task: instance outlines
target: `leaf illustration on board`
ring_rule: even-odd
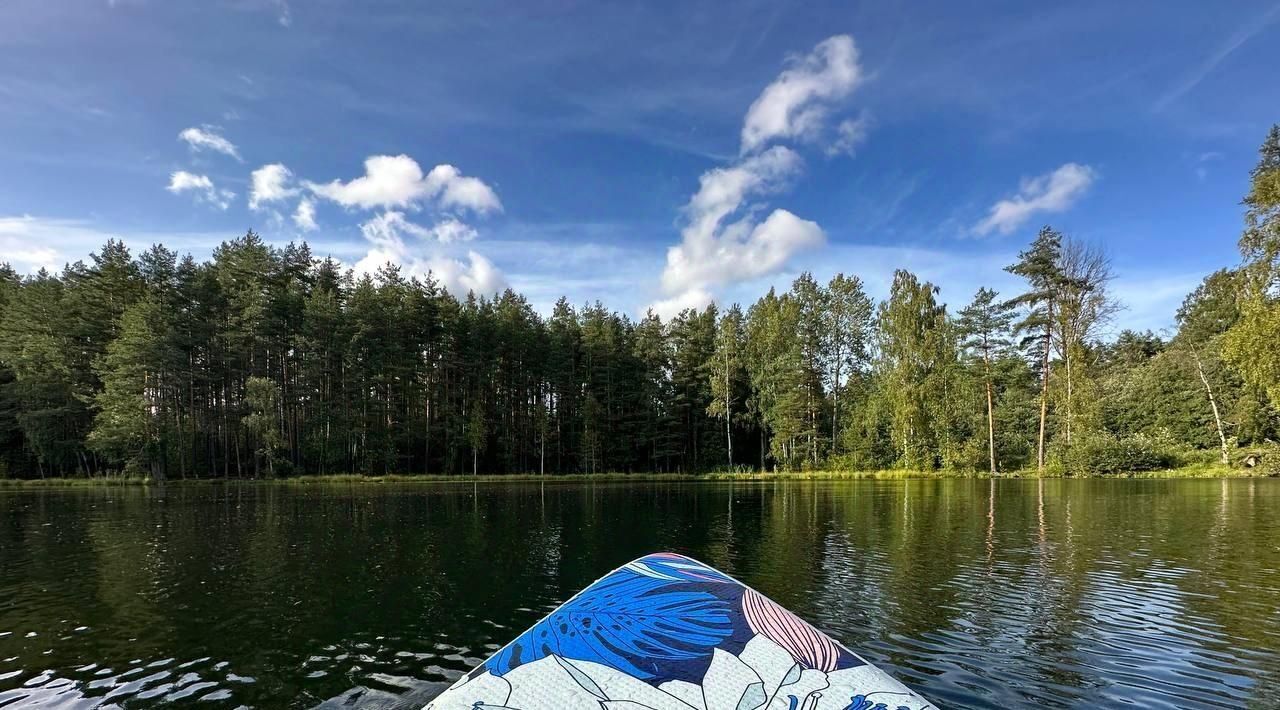
[[[733,633],[730,602],[686,584],[637,574],[624,568],[616,571],[566,603],[499,652],[485,664],[491,673],[500,676],[512,669],[552,654],[571,659],[597,662],[642,679],[655,677],[659,663],[686,661],[708,656],[714,648]]]
[[[627,564],[623,568],[644,576],[671,581],[737,583],[728,576],[702,563],[675,553],[654,553]]]

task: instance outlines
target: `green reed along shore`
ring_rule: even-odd
[[[1086,478],[1149,479],[1210,478],[1247,478],[1273,475],[1258,469],[1198,463],[1162,470],[1083,475],[1065,475],[1048,471],[1039,476],[1035,470],[1004,471],[995,477],[986,472],[919,471],[900,469],[853,471],[822,470],[777,472],[712,472],[692,474],[656,473],[502,474],[457,475],[414,474],[365,475],[353,474],[307,475],[283,478],[169,479],[162,484],[150,478],[131,476],[112,476],[81,478],[0,479],[0,489],[115,487],[164,485],[199,486],[233,483],[244,484],[303,486],[343,484],[519,483],[528,482],[655,482],[740,481],[815,481],[947,479],[971,478],[982,479]]]

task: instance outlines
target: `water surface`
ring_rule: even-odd
[[[200,700],[203,707],[416,706],[586,584],[623,562],[658,549],[683,552],[720,568],[775,598],[944,707],[1280,707],[1280,480],[1069,480],[1037,481],[920,480],[830,482],[205,486],[0,492],[0,706],[141,707]]]

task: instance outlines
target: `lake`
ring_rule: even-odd
[[[203,707],[417,706],[590,581],[631,559],[656,550],[681,551],[739,577],[828,632],[943,707],[1242,707],[1280,706],[1280,480],[951,480],[841,482],[217,485],[0,491],[0,706],[135,707],[200,700]]]

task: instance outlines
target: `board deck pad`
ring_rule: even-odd
[[[707,565],[674,553],[656,553],[628,563],[588,586],[458,681],[426,706],[426,710],[923,710],[934,706],[882,671],[765,596]]]

